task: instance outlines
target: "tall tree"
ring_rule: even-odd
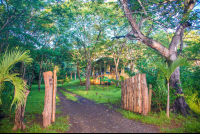
[[[130,39],[134,39],[138,40],[153,49],[159,52],[168,61],[169,65],[173,63],[177,58],[177,47],[182,44],[182,40],[185,29],[191,26],[193,21],[198,14],[192,10],[196,4],[196,0],[187,0],[181,1],[173,0],[167,1],[169,0],[159,2],[155,1],[138,0],[136,1],[120,0],[125,15],[129,22],[132,29],[131,32],[125,36]],[[167,29],[177,27],[173,37],[169,45],[169,48],[166,47],[159,42],[149,37],[150,33],[153,28],[150,28],[148,31],[142,30],[142,24],[147,20],[152,22],[152,25],[156,24],[161,26]],[[172,109],[174,111],[180,111],[185,117],[188,113],[189,107],[183,97],[177,97],[173,104]],[[178,85],[180,85],[180,71],[179,66],[173,73],[170,79],[170,86],[175,89],[177,94],[182,94],[182,88]],[[141,17],[138,22],[137,17]],[[133,14],[137,14],[134,18]]]

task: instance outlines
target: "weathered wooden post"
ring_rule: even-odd
[[[23,104],[19,104],[16,111],[15,112],[15,120],[14,124],[13,131],[15,131],[19,129],[24,130],[26,127],[24,123],[23,124],[25,110],[27,97],[30,91],[25,88],[24,95],[25,93],[25,98],[23,99],[25,99]],[[27,80],[24,80],[25,83],[27,83]]]
[[[149,103],[149,113],[151,110],[151,104],[152,92],[152,84],[150,84],[149,87],[149,101],[148,99]]]
[[[57,79],[56,70],[54,70],[53,79],[53,95],[52,108],[52,122],[55,122],[55,118],[56,106],[56,99],[57,85]]]
[[[43,73],[45,85],[45,93],[44,106],[44,110],[42,114],[43,114],[43,126],[46,127],[51,124],[52,114],[52,93],[53,87],[52,72],[50,71],[46,72]]]
[[[142,95],[142,113],[143,115],[147,115],[148,113],[149,108],[147,107],[149,106],[148,101],[149,101],[148,98],[148,88],[146,82],[146,74],[141,74],[141,81],[142,85],[141,83]]]

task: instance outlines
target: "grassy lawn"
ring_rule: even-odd
[[[24,122],[26,126],[26,129],[22,131],[21,130],[13,131],[12,132],[13,125],[14,127],[13,121],[14,123],[14,113],[13,113],[8,117],[5,118],[0,121],[0,133],[50,133],[67,132],[69,129],[68,116],[61,116],[57,117],[55,123],[53,123],[49,126],[47,128],[43,128],[42,125],[42,114],[44,107],[44,95],[45,97],[44,85],[41,85],[41,89],[39,93],[38,90],[38,86],[33,84],[32,89],[28,96],[26,104],[25,116],[25,120]],[[57,105],[59,104],[60,100],[58,94],[56,97],[56,101]],[[57,108],[56,110],[56,114],[60,114],[61,113],[60,109]]]
[[[171,113],[170,114],[170,118],[167,118],[166,115],[165,111],[162,111],[158,113],[155,113],[151,112],[146,116],[128,111],[120,108],[121,109],[116,109],[116,111],[120,112],[123,116],[129,119],[138,120],[145,124],[153,124],[159,127],[161,132],[176,133],[186,133],[184,132],[193,133],[200,133],[200,119],[192,116],[185,117],[181,115],[175,115]],[[91,85],[91,86],[90,90],[86,91],[85,90],[85,86],[80,86],[79,81],[80,80],[76,80],[66,84],[59,86],[70,92],[74,93],[83,97],[94,101],[97,103],[103,103],[107,105],[112,104],[120,106],[121,104],[121,88],[116,88],[116,86],[114,85],[109,85],[108,90],[107,92],[107,88],[106,84],[103,91],[103,85]]]

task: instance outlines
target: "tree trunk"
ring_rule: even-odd
[[[134,73],[134,61],[131,60],[131,73]]]
[[[41,81],[42,70],[42,66],[43,62],[41,60],[40,67],[39,75],[38,84],[38,91],[40,91]]]
[[[72,73],[74,72],[71,72],[71,81],[72,79]]]
[[[76,72],[74,72],[75,74],[75,81],[76,79]]]
[[[94,80],[95,76],[94,71],[94,66],[93,69],[93,83],[94,85]]]
[[[169,105],[170,101],[169,90],[169,81],[167,81],[168,89],[167,104],[166,113],[166,114],[169,119],[169,111],[170,105],[169,107],[170,103]]]
[[[83,84],[81,80],[79,69],[79,63],[77,63],[77,74],[80,81],[81,86],[83,86]]]
[[[30,82],[30,86],[29,90],[31,91],[32,84],[34,77],[34,67],[35,63],[34,62],[32,70],[32,74]]]
[[[176,60],[177,56],[177,48],[181,39],[183,36],[185,29],[186,28],[191,26],[192,25],[188,22],[181,24],[180,25],[177,29],[175,33],[169,46],[169,49],[167,48],[159,42],[150,38],[149,38],[142,33],[139,28],[130,10],[128,5],[127,0],[120,0],[125,14],[130,24],[132,29],[132,33],[135,37],[140,39],[142,43],[143,43],[149,47],[157,51],[168,60],[168,63],[170,63]],[[190,109],[184,98],[185,97],[177,97],[173,104],[172,109],[173,112],[181,112],[184,116],[188,116],[186,115],[189,114]],[[179,86],[180,82],[180,68],[178,67],[173,73],[171,77],[169,82],[170,86],[176,90],[176,93],[181,94],[183,93],[181,87]],[[184,16],[183,16],[185,19],[185,15],[189,15],[188,12],[192,10],[196,1],[191,1],[187,3],[184,11]],[[125,37],[128,37],[128,33],[127,36]]]
[[[22,80],[23,79],[26,79],[24,78],[25,76],[25,67],[24,62],[21,62],[20,71]]]
[[[50,125],[52,120],[52,99],[53,91],[52,93],[53,87],[53,82],[52,75],[53,75],[51,71],[47,71],[49,72],[45,72],[43,73],[45,85],[45,94],[44,105],[44,109],[42,114],[43,116],[43,126],[46,127]]]
[[[86,90],[87,92],[90,88],[90,75],[91,67],[91,63],[89,63],[87,67],[86,78]]]
[[[19,129],[24,130],[26,127],[24,123],[23,124],[25,110],[27,97],[30,91],[26,89],[25,90],[27,91],[24,92],[25,96],[25,99],[23,104],[19,104],[16,111],[15,112],[15,120],[14,124],[13,131],[15,131]],[[27,80],[25,80],[25,83],[27,83]]]
[[[115,66],[116,76],[116,80],[119,81],[118,70],[118,65]],[[119,87],[119,82],[117,82],[116,85],[116,87]]]
[[[187,116],[189,113],[190,109],[183,96],[181,97],[177,97],[174,102],[171,108],[171,111],[176,113],[179,112],[185,116]],[[175,71],[172,74],[170,78],[169,84],[170,86],[171,87],[176,90],[176,94],[183,94],[182,89],[179,85],[181,85],[180,76],[180,67],[177,67]],[[170,60],[172,61],[168,61],[169,65],[174,61],[178,58],[177,57],[176,53],[175,53],[171,55]]]

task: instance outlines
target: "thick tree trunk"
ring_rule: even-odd
[[[26,89],[25,90],[27,91],[24,92],[25,96],[25,99],[23,104],[19,104],[19,106],[18,106],[16,111],[15,112],[15,120],[14,124],[13,131],[15,131],[19,129],[24,130],[26,127],[24,123],[23,124],[24,118],[24,116],[26,104],[27,97],[30,91]],[[27,83],[27,80],[25,80],[25,83]]]
[[[142,43],[157,51],[165,57],[168,61],[168,63],[170,63],[176,60],[177,56],[177,48],[181,39],[182,38],[186,27],[188,27],[192,25],[188,22],[184,22],[186,23],[180,25],[177,29],[175,33],[169,46],[169,49],[157,41],[154,40],[145,36],[144,35],[140,30],[137,24],[135,19],[134,19],[132,14],[127,3],[127,0],[120,0],[125,14],[130,24],[132,29],[132,33],[135,37],[140,39]],[[180,112],[185,116],[188,114],[190,109],[185,100],[184,97],[177,97],[177,98],[174,102],[172,107],[172,111],[176,112]],[[179,87],[180,81],[180,70],[178,67],[173,73],[170,79],[170,87],[174,88],[178,94],[182,94],[182,90],[180,86]],[[194,6],[196,1],[189,1],[191,2],[185,3],[185,8],[183,16],[182,20],[183,19],[190,14],[187,13],[190,11],[194,8]],[[131,34],[127,34],[126,37],[129,38],[127,37]]]
[[[90,75],[91,67],[91,63],[89,63],[87,67],[86,78],[86,90],[87,92],[90,88]]]
[[[38,91],[40,91],[41,81],[42,68],[42,66],[43,62],[41,60],[40,67],[39,75],[38,84]]]
[[[81,86],[83,86],[83,84],[81,80],[79,69],[79,63],[77,63],[77,74],[80,81]]]
[[[172,112],[177,112],[175,113],[179,112],[185,116],[187,116],[189,113],[190,109],[183,96],[181,97],[177,97],[172,106],[171,109]],[[181,85],[180,76],[180,67],[178,67],[173,73],[170,78],[170,82],[169,83],[170,87],[176,90],[176,94],[183,94],[182,89],[179,85]],[[172,61],[169,61],[169,64],[176,60],[177,58],[177,54],[175,53],[171,55],[170,60]]]

